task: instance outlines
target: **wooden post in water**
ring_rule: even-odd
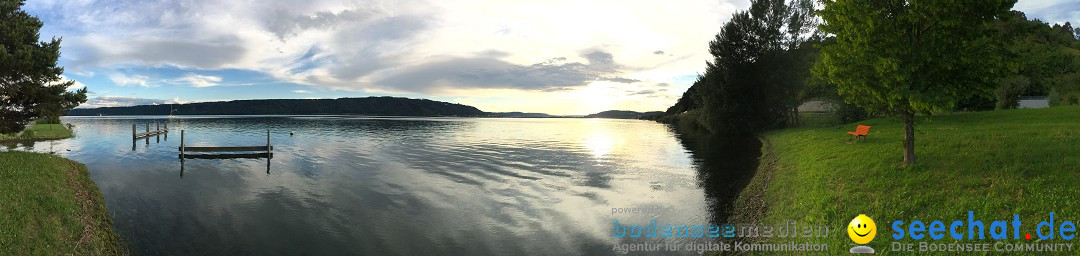
[[[184,141],[184,130],[181,130],[181,134],[180,151],[180,158],[181,164],[180,175],[181,179],[183,176],[185,159],[184,158],[184,146],[185,148]]]
[[[270,130],[268,127],[267,132],[267,174],[269,174],[270,170],[270,161],[272,157],[271,149],[270,136]]]
[[[136,125],[134,122],[132,125],[132,136],[133,140],[137,139]]]
[[[159,122],[155,122],[155,125],[156,133],[159,132],[160,132],[160,124]]]
[[[145,128],[147,133],[149,133],[150,129],[149,131],[149,123],[146,123]]]

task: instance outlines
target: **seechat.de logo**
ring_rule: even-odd
[[[871,218],[863,214],[859,214],[848,224],[847,231],[850,239],[859,245],[850,249],[849,252],[854,253],[874,253],[874,249],[864,245],[872,241],[875,236],[876,236],[877,230],[875,223]]]

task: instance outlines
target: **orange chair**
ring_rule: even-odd
[[[853,136],[848,142],[849,144],[853,143],[852,141],[853,139],[855,144],[856,143],[860,141],[865,139],[868,135],[870,127],[872,126],[858,125],[856,129],[856,131],[852,132],[851,131],[847,132],[849,134]]]

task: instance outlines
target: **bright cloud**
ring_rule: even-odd
[[[149,87],[149,82],[148,84],[149,77],[141,75],[134,75],[130,76],[123,74],[116,73],[109,76],[109,79],[114,83],[121,86],[134,85],[145,87]]]
[[[55,82],[56,83],[64,83],[70,81],[74,82],[67,88],[72,91],[86,87],[86,85],[80,82],[63,75],[60,75],[60,80]]]
[[[222,81],[222,77],[193,74],[187,74],[187,75],[176,80],[179,82],[189,84],[194,87],[209,87],[218,85]]]
[[[80,105],[76,108],[117,107],[143,105],[179,104],[195,103],[200,102],[227,101],[223,99],[214,99],[195,101],[188,101],[182,100],[178,97],[168,100],[163,99],[143,98],[127,96],[103,95],[104,96],[93,97],[89,98],[86,103]]]
[[[64,37],[63,64],[83,78],[104,73],[115,85],[216,87],[224,81],[235,82],[233,77],[216,72],[227,70],[259,73],[274,81],[257,81],[253,84],[283,83],[296,85],[284,92],[303,93],[292,88],[315,88],[321,92],[357,92],[375,94],[400,94],[468,99],[492,109],[558,113],[554,106],[564,106],[570,114],[581,114],[596,104],[559,98],[592,93],[614,107],[629,106],[635,110],[662,110],[692,82],[684,79],[702,71],[709,56],[706,45],[735,10],[747,8],[748,0],[693,0],[677,1],[600,0],[594,1],[549,0],[502,1],[458,0],[433,1],[419,0],[344,0],[226,1],[190,0],[158,1],[59,1],[30,1],[26,8],[46,21],[43,36]],[[1078,18],[1074,4],[1038,1],[1018,4],[1053,20]],[[234,97],[261,98],[269,93],[255,85]],[[178,72],[143,73],[156,69],[182,70]],[[142,75],[130,75],[136,69]]]
[[[166,104],[185,104],[189,102],[181,100],[179,97],[174,97],[172,100],[166,101]]]
[[[110,96],[106,95],[92,98],[89,98],[86,103],[80,105],[79,108],[113,107],[117,107],[139,105],[156,105],[166,103],[166,100],[154,99],[149,99],[133,97],[117,96]]]

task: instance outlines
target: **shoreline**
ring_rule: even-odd
[[[0,200],[8,203],[0,211],[0,225],[6,228],[0,231],[0,254],[7,255],[127,255],[127,249],[112,228],[112,221],[107,211],[104,199],[97,185],[90,179],[87,167],[82,163],[52,154],[20,151],[2,151],[0,155]],[[33,124],[15,137],[2,139],[0,143],[29,143],[72,138],[75,134],[62,124]],[[21,134],[30,131],[29,135]]]
[[[66,126],[67,125],[62,123],[56,124],[47,124],[32,122],[19,133],[11,134],[4,134],[0,135],[0,143],[21,143],[45,141],[58,140],[72,138],[75,136],[73,131]]]
[[[126,249],[119,238],[112,229],[112,221],[106,210],[105,201],[96,184],[90,179],[85,165],[69,159],[45,153],[14,151],[0,153],[0,175],[0,193],[0,197],[9,203],[0,216],[0,224],[8,228],[0,233],[0,254],[9,255],[51,255],[62,254],[85,255],[108,255],[127,254]]]
[[[765,132],[759,136],[762,143],[760,163],[749,184],[737,195],[730,219],[732,223],[772,224],[793,221],[841,229],[857,215],[866,214],[882,225],[888,220],[908,220],[924,218],[965,218],[971,212],[988,219],[1015,215],[1027,222],[1049,219],[1074,219],[1078,213],[1071,199],[1079,190],[1073,185],[1080,177],[1075,171],[1079,158],[1075,146],[1080,138],[1075,132],[1079,125],[1080,107],[1069,106],[1040,109],[989,111],[937,116],[920,124],[925,142],[917,145],[921,160],[911,167],[901,169],[899,154],[895,147],[901,136],[900,122],[886,118],[864,120],[857,123],[791,128]],[[855,245],[841,230],[827,238],[806,238],[811,242],[825,244],[832,248],[846,249]],[[852,145],[844,143],[844,132],[855,128],[856,124],[872,125],[869,140]],[[866,244],[886,254],[891,242],[918,242],[910,238],[900,239],[876,239]],[[786,241],[782,238],[753,237],[736,239],[742,241],[765,243]],[[1034,233],[1036,226],[1030,224],[1020,227],[1020,233]],[[1003,199],[996,201],[980,200],[988,196]]]
[[[739,193],[734,202],[734,209],[730,218],[732,223],[759,223],[762,218],[769,211],[768,203],[765,199],[765,193],[768,191],[770,183],[776,171],[779,158],[773,151],[772,142],[767,138],[763,136],[759,136],[759,140],[762,142],[761,153],[758,166],[754,176],[750,180],[746,187]]]

